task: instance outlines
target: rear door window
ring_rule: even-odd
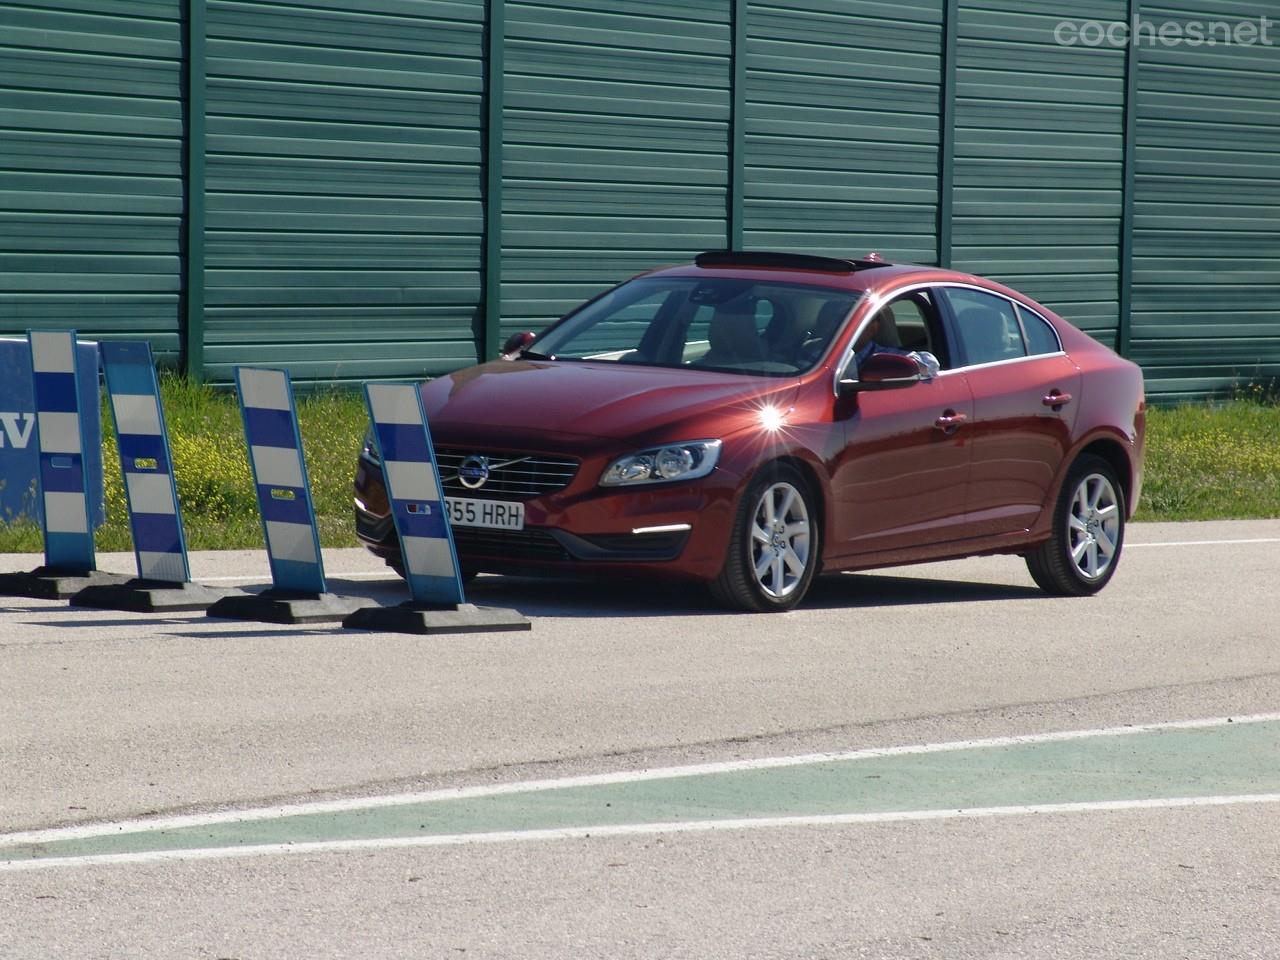
[[[962,288],[944,288],[944,293],[951,306],[955,320],[956,332],[964,357],[965,365],[969,366],[1015,359],[1028,356],[1015,306],[1007,299],[981,291]]]
[[[1018,310],[1030,355],[1040,355],[1058,353],[1061,348],[1056,332],[1050,327],[1049,322],[1033,311],[1019,305]]]

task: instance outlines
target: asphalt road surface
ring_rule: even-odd
[[[1280,957],[1280,521],[1134,525],[1115,581],[1096,599],[1044,598],[1016,558],[990,558],[823,579],[802,609],[780,617],[717,613],[697,591],[644,582],[596,583],[480,577],[468,599],[518,609],[534,620],[532,633],[428,638],[73,609],[59,602],[0,599],[0,957],[271,957],[937,957]],[[360,551],[326,552],[332,589],[395,603],[407,594]],[[217,585],[266,582],[264,554],[193,554],[195,579]],[[0,570],[29,569],[37,558],[0,555]],[[100,566],[129,573],[132,556],[108,555]]]

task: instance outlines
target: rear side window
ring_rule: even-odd
[[[1026,357],[1027,353],[1015,307],[1006,299],[980,291],[957,288],[944,288],[955,315],[957,332],[967,366]]]
[[[1018,311],[1021,318],[1028,348],[1028,353],[1033,356],[1038,355],[1057,353],[1061,348],[1056,333],[1050,326],[1047,320],[1029,309],[1019,306]]]

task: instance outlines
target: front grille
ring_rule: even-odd
[[[458,448],[436,448],[436,457],[445,493],[449,496],[517,501],[528,500],[564,489],[573,479],[580,465],[577,459],[539,454],[527,454]],[[458,470],[463,461],[472,456],[484,456],[489,464],[489,477],[480,487],[472,489],[465,486],[459,481]]]
[[[453,534],[458,553],[467,556],[492,557],[510,561],[547,560],[552,561],[566,561],[572,559],[563,546],[550,534],[541,529],[526,529],[521,531],[463,527],[453,527]]]

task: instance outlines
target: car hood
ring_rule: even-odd
[[[675,440],[725,436],[754,422],[762,406],[789,404],[796,391],[796,379],[763,378],[704,371],[586,362],[501,360],[467,369],[423,385],[423,402],[434,433],[443,438],[471,433],[473,428],[492,439],[507,433],[512,443],[526,435],[568,435],[629,441],[639,445]]]

